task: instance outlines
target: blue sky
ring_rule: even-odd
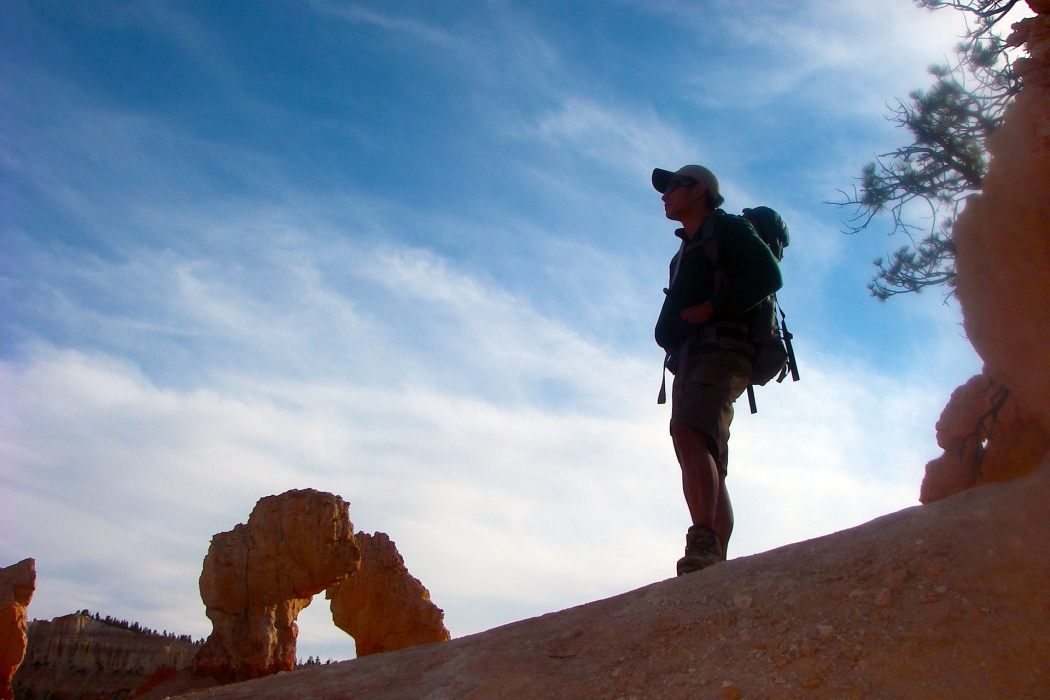
[[[981,366],[962,334],[957,309],[936,292],[879,304],[867,295],[872,259],[900,244],[877,230],[852,237],[840,233],[845,212],[828,205],[872,157],[905,138],[884,118],[886,102],[931,82],[924,69],[949,55],[963,24],[957,14],[920,12],[906,0],[827,2],[538,2],[364,3],[7,2],[0,15],[0,565],[35,556],[40,578],[30,614],[43,619],[83,607],[202,637],[210,630],[195,586],[209,537],[244,521],[259,496],[310,486],[343,495],[358,530],[388,532],[438,603],[456,636],[627,590],[672,575],[687,523],[663,407],[655,405],[662,356],[651,337],[676,239],[648,179],[652,169],[700,162],[718,173],[730,212],[763,203],[780,210],[791,228],[781,300],[795,334],[803,382],[759,389],[759,414],[737,411],[729,483],[739,521],[729,555],[738,557],[840,529],[915,503],[924,463],[937,454],[933,425],[950,392]],[[319,599],[303,613],[300,653],[347,658],[353,644],[327,622],[327,606]]]

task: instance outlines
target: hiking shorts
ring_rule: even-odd
[[[707,437],[708,445],[722,475],[727,474],[729,427],[734,415],[733,402],[747,389],[751,373],[751,360],[744,354],[730,350],[717,350],[689,357],[682,372],[674,377],[672,388],[672,407],[670,428],[683,425],[701,432]]]

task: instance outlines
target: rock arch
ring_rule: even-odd
[[[214,630],[193,661],[194,673],[226,683],[256,678],[296,668],[297,615],[323,590],[332,601],[333,622],[356,640],[358,657],[451,638],[443,623],[443,612],[431,602],[427,589],[410,575],[392,540],[384,533],[354,535],[347,504],[340,496],[305,488],[259,499],[246,523],[213,536],[200,579],[200,593]]]
[[[214,630],[194,660],[194,672],[226,682],[245,680],[294,669],[296,661],[297,616],[315,595],[357,570],[361,555],[348,514],[348,504],[339,496],[305,488],[259,499],[246,524],[239,524],[230,531],[217,534],[212,539],[200,579],[200,592]]]

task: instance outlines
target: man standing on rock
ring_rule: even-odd
[[[782,281],[776,259],[748,221],[722,212],[718,181],[710,169],[690,164],[674,172],[655,168],[652,175],[653,186],[661,193],[666,217],[683,225],[674,233],[683,241],[670,266],[670,281],[655,330],[656,341],[666,351],[665,365],[674,372],[670,432],[681,469],[684,494],[693,525],[687,531],[685,554],[677,563],[677,575],[690,573],[724,560],[733,525],[733,513],[726,486],[729,428],[734,413],[733,404],[750,383],[752,353],[745,313],[781,287]],[[659,402],[664,402],[663,386]]]

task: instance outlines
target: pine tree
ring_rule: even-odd
[[[867,287],[880,302],[895,295],[943,285],[952,288],[955,275],[955,249],[950,232],[966,195],[979,191],[988,166],[984,141],[1001,125],[1004,112],[1021,87],[1007,52],[1008,45],[998,32],[998,24],[1021,0],[914,0],[918,6],[930,10],[951,7],[968,14],[968,32],[957,47],[955,65],[932,65],[929,71],[936,81],[928,90],[916,90],[890,108],[889,118],[910,132],[913,143],[877,157],[862,169],[859,188],[834,205],[856,208],[856,215],[846,222],[846,233],[857,233],[867,228],[878,215],[889,214],[893,224],[890,234],[904,233],[909,242],[885,258],[873,261],[878,271]],[[930,218],[922,224],[916,224],[911,203],[925,203]]]

